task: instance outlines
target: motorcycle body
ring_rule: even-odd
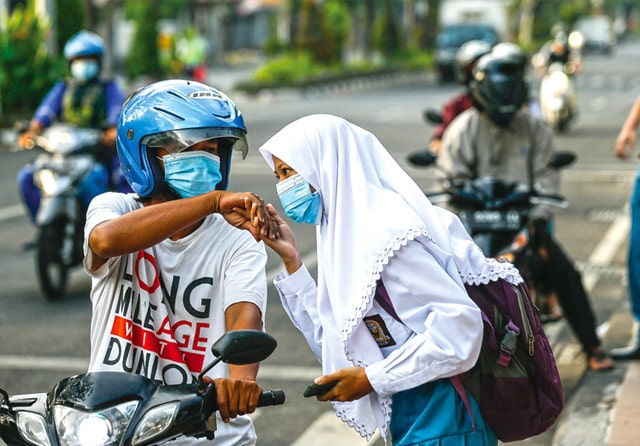
[[[261,361],[271,354],[277,344],[274,338],[267,334],[256,330],[237,330],[228,332],[215,342],[212,349],[217,358],[204,369],[195,384],[165,385],[139,375],[121,372],[91,372],[66,378],[57,383],[49,393],[9,396],[4,389],[0,389],[0,436],[7,445],[68,446],[85,445],[99,446],[116,445],[156,445],[183,435],[213,439],[215,435],[217,402],[214,386],[203,383],[203,375],[220,361],[232,364],[248,364]],[[257,406],[283,404],[285,398],[283,390],[264,391]]]
[[[535,206],[544,205],[560,208],[569,207],[565,198],[559,195],[543,194],[536,190],[534,186],[514,181],[508,181],[494,177],[483,177],[476,179],[449,179],[443,191],[426,194],[435,205],[444,202],[458,214],[468,232],[487,257],[504,258],[513,263],[522,273],[530,288],[536,292],[543,278],[538,277],[539,248],[533,243],[531,233],[532,222],[531,213]],[[575,160],[575,154],[568,152],[557,152],[544,169],[560,169],[569,165]]]
[[[577,98],[574,75],[570,63],[563,64],[559,62],[555,62],[550,65],[540,83],[540,91],[539,95],[540,105],[543,120],[552,128],[557,131],[562,133],[566,131],[577,114]]]
[[[36,269],[41,289],[47,298],[53,300],[61,298],[65,294],[68,275],[71,268],[81,264],[83,256],[83,233],[88,201],[94,196],[108,190],[108,175],[104,166],[97,161],[96,148],[100,141],[102,131],[98,129],[73,127],[72,125],[59,123],[49,127],[33,139],[33,150],[40,151],[33,163],[33,180],[40,192],[40,201],[35,219],[37,230],[36,247]]]

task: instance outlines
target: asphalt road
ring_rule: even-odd
[[[572,205],[557,215],[556,232],[565,249],[581,267],[607,348],[623,342],[623,336],[612,336],[613,328],[607,322],[625,303],[624,264],[628,218],[624,211],[635,174],[635,162],[621,162],[613,157],[612,148],[616,134],[634,99],[640,92],[640,43],[623,42],[611,56],[589,55],[584,59],[584,71],[579,78],[580,116],[569,132],[556,137],[557,148],[575,151],[580,159],[564,173],[562,190]],[[59,302],[47,302],[40,293],[35,275],[33,253],[24,249],[24,244],[34,239],[35,232],[21,208],[15,182],[15,173],[32,155],[26,152],[0,154],[0,238],[0,386],[12,394],[48,391],[60,378],[83,371],[87,365],[90,306],[88,299],[89,280],[80,269],[74,273],[69,295]],[[299,94],[295,92],[257,98],[235,97],[238,107],[244,112],[252,150],[246,160],[233,159],[230,189],[252,190],[279,206],[275,190],[275,178],[256,150],[259,145],[288,122],[307,114],[328,113],[340,115],[375,133],[396,159],[421,186],[428,190],[433,184],[433,171],[407,166],[406,154],[425,146],[431,129],[421,120],[424,107],[438,107],[459,89],[453,85],[439,86],[428,80],[400,83],[388,79],[374,85]],[[255,422],[261,445],[346,445],[367,444],[338,422],[329,405],[302,398],[302,391],[320,371],[317,362],[282,310],[274,289],[270,287],[266,329],[279,340],[279,347],[262,365],[259,379],[265,388],[283,388],[288,393],[285,406],[262,409],[256,413]],[[563,323],[548,326],[569,399],[585,373],[584,359],[574,337]],[[297,225],[295,229],[306,263],[314,269],[314,228]],[[552,445],[555,429],[525,444]],[[279,263],[271,254],[267,270],[271,278],[279,269]]]

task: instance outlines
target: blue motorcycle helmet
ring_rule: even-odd
[[[163,172],[156,155],[156,148],[163,148],[172,153],[177,153],[199,142],[210,139],[221,139],[226,142],[219,151],[222,179],[216,187],[217,190],[227,190],[232,151],[240,150],[244,159],[248,151],[246,136],[247,131],[242,114],[236,107],[232,100],[219,90],[201,83],[187,80],[167,80],[151,84],[136,91],[125,102],[117,125],[116,146],[123,173],[131,188],[142,198],[148,198],[163,192],[169,188],[165,185]]]
[[[104,43],[102,38],[93,32],[82,30],[72,36],[65,44],[63,52],[65,58],[69,61],[82,57],[92,57],[98,59],[100,62],[104,52]]]

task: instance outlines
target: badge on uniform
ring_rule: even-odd
[[[372,335],[374,339],[380,348],[388,347],[396,345],[395,341],[392,337],[384,321],[381,316],[376,314],[371,316],[364,317],[364,321],[368,329]]]

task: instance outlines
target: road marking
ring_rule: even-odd
[[[296,439],[292,446],[324,446],[328,445],[335,446],[346,446],[355,444],[356,441],[364,442],[365,440],[352,428],[338,418],[334,411],[330,411],[323,414],[317,418],[301,436]],[[371,445],[380,438],[377,430],[374,435],[367,444]]]
[[[622,247],[623,243],[626,241],[630,231],[630,216],[627,207],[615,219],[588,259],[588,264],[599,266],[608,265]],[[601,271],[596,268],[592,270],[587,270],[583,276],[583,285],[588,292],[594,288],[601,276]]]
[[[20,204],[17,204],[8,206],[0,208],[0,221],[8,220],[9,219],[19,217],[25,214],[24,207]]]

